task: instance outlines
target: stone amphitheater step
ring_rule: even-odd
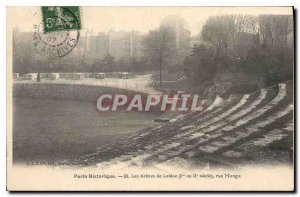
[[[240,101],[236,103],[233,97],[234,96],[230,96],[228,100],[229,102],[230,100],[232,105],[233,106],[229,105],[231,107],[227,108],[224,108],[227,110],[222,111],[218,109],[218,110],[215,111],[220,113],[218,114],[212,114],[214,115],[213,122],[212,120],[211,124],[217,120],[220,120],[225,117],[227,116],[244,105],[249,97],[249,95],[244,95],[240,100]],[[151,144],[144,147],[144,150],[147,151],[152,152],[152,156],[154,153],[154,155],[167,150],[174,148],[173,144],[175,144],[171,141],[176,140],[177,140],[181,137],[175,135],[175,137],[173,137],[170,139],[167,140],[172,142],[170,143],[168,143],[164,146],[160,145],[165,143],[162,142],[155,145]],[[258,98],[254,104],[257,105],[257,104],[261,102],[259,101],[265,98],[266,90],[262,90],[259,95]],[[220,101],[221,100],[217,97],[215,100],[220,100],[219,101],[214,101],[212,105],[217,105],[214,103],[220,103]],[[208,117],[209,114],[202,118],[202,120]],[[207,110],[206,110],[203,112],[209,111],[213,108],[207,107],[211,109]],[[188,133],[184,135],[186,135],[190,134],[190,132],[186,132]],[[216,137],[220,135],[215,135],[215,137]],[[181,144],[179,143],[178,143],[177,146]],[[217,117],[218,119],[215,118]],[[156,150],[159,149],[158,151]],[[234,104],[235,102],[235,106]]]
[[[247,107],[242,109],[236,113],[226,118],[224,119],[226,120],[220,120],[217,124],[210,126],[207,130],[206,128],[205,133],[215,130],[224,126],[228,124],[228,122],[231,122],[238,119],[242,117],[248,113],[252,110],[256,108],[258,104],[259,104],[265,99],[267,94],[267,90],[263,89],[262,89],[260,94],[257,99],[248,106]],[[199,132],[195,133],[190,136],[189,135],[189,139],[194,139],[204,135],[204,132]]]
[[[263,147],[265,147],[271,143],[275,141],[278,141],[288,136],[283,130],[279,129],[274,129],[274,130],[265,135],[255,140],[250,142],[250,145],[258,146]]]
[[[249,107],[245,108],[242,110],[241,110],[237,113],[233,115],[226,120],[231,121],[232,121],[237,119],[251,111],[252,109],[256,108],[257,104],[258,105],[265,99],[268,92],[266,89],[261,89],[260,95],[258,97],[255,101],[251,103]]]
[[[244,122],[244,124],[235,125],[235,123],[232,127],[231,125],[229,130],[225,130],[226,131],[228,132],[238,128],[238,127],[246,125],[249,121],[262,115],[272,108],[273,106],[277,104],[285,97],[286,93],[286,85],[284,84],[279,84],[279,91],[277,95],[270,103],[265,106],[262,110],[260,109],[242,118],[240,122]],[[223,141],[217,142],[219,143],[219,147],[214,144],[211,144],[199,147],[201,151],[202,148],[204,150],[203,151],[208,153],[212,153],[218,150],[223,146],[228,146],[233,143],[240,139],[241,138],[246,137],[249,135],[246,133],[240,132],[236,132],[238,136],[233,137],[229,136],[223,137]],[[212,139],[222,136],[224,132],[224,129],[220,129],[222,130],[218,130],[212,135],[208,136],[200,137],[196,143],[195,141],[193,148],[200,145],[205,142],[207,142]],[[189,150],[191,145],[187,143],[182,143],[179,148],[176,149],[178,150],[169,150],[172,154],[177,151],[177,155],[181,154]],[[250,128],[254,131],[258,131],[259,127],[268,124],[272,122],[272,117],[274,121],[277,117],[270,116],[270,119],[267,119],[266,122],[261,122],[260,124],[251,126],[248,131],[250,134]],[[294,108],[289,106],[285,109],[289,111],[293,109]],[[278,116],[279,118],[280,116],[280,112],[279,112]],[[244,119],[248,121],[243,121],[243,120]],[[254,127],[259,126],[256,128]]]
[[[180,139],[183,137],[188,135],[192,133],[194,133],[189,130],[191,128],[197,127],[195,126],[203,124],[210,125],[214,123],[210,120],[216,117],[223,116],[229,110],[236,106],[238,102],[242,102],[240,101],[244,99],[243,98],[238,96],[237,97],[233,96],[230,96],[228,100],[225,102],[224,100],[224,106],[212,112],[200,117],[199,116],[191,122],[189,123],[191,124],[187,124],[184,126],[180,127],[176,130],[173,130],[172,132],[173,136],[168,136],[168,138],[160,138],[160,144],[164,144],[170,142],[171,142],[174,140]],[[210,122],[210,124],[207,123]],[[240,100],[238,99],[241,98]]]
[[[150,138],[158,137],[160,139],[163,135],[167,133],[168,132],[164,132],[165,130],[170,131],[170,130],[174,131],[177,130],[177,127],[182,127],[187,124],[194,122],[199,119],[203,117],[207,117],[208,115],[216,113],[216,112],[220,110],[218,109],[219,105],[223,104],[224,102],[220,97],[216,97],[212,103],[209,107],[208,111],[207,108],[202,112],[201,113],[197,112],[192,112],[186,115],[184,119],[184,120],[177,121],[176,123],[166,123],[166,124],[155,127],[147,128],[143,130],[137,134],[133,136],[128,137],[121,140],[119,142],[116,146],[121,147],[132,147],[135,149],[139,148],[143,148],[141,147],[133,147],[133,146],[137,141],[141,142],[137,144],[145,144],[145,146],[147,146],[147,142],[150,143],[154,140]],[[228,104],[230,100],[230,102],[234,102],[238,97],[230,96],[228,100]],[[107,152],[109,150],[113,150],[112,146],[106,148]],[[223,109],[224,105],[222,108]]]
[[[254,146],[262,147],[266,147],[270,144],[276,141],[278,141],[290,135],[293,135],[293,131],[294,131],[293,127],[293,123],[289,122],[282,127],[273,129],[265,134],[257,137],[253,139],[238,146],[238,150],[240,148],[244,149],[248,149]]]
[[[229,138],[228,136],[226,140],[220,141],[221,140],[214,141],[204,145],[200,145],[197,150],[196,148],[195,150],[195,146],[190,146],[185,149],[182,149],[182,153],[184,153],[183,157],[192,158],[200,158],[203,160],[207,155],[203,157],[203,153],[205,154],[209,154],[214,155],[214,153],[223,154],[223,156],[234,158],[235,157],[240,157],[243,155],[241,152],[237,151],[231,149],[227,150],[226,147],[230,146],[239,140],[246,138],[251,134],[253,134],[261,132],[264,128],[264,127],[273,123],[277,120],[288,115],[292,113],[293,107],[294,106],[290,105],[288,107],[283,110],[276,113],[276,114],[265,119],[266,121],[266,125],[262,126],[263,125],[257,126],[257,130],[253,130],[251,129],[249,130],[250,127],[246,127],[247,135],[240,136],[238,135],[232,136]],[[162,160],[158,157],[153,158],[157,161],[163,162],[171,158],[173,157],[171,156],[177,157],[181,155],[183,154],[179,154],[178,155],[178,151],[173,150],[166,153],[161,154],[165,156]],[[273,137],[273,140],[279,140],[286,136],[280,133]],[[273,132],[278,132],[277,130],[273,130]],[[222,152],[220,153],[221,152],[217,150],[222,150]],[[276,116],[276,118],[273,117]],[[169,153],[174,153],[172,154]],[[200,157],[198,156],[201,155]]]
[[[266,161],[271,160],[274,162],[283,162],[292,161],[293,155],[293,149],[288,148],[284,149],[280,146],[280,149],[270,149],[270,145],[273,143],[279,142],[290,137],[293,137],[293,131],[285,129],[288,125],[294,124],[290,122],[286,124],[281,125],[275,125],[279,128],[269,129],[264,129],[263,134],[255,137],[236,146],[234,146],[230,149],[224,152],[220,155],[224,161],[232,161],[233,159],[236,161],[240,161],[248,163],[255,162],[262,159]],[[274,155],[278,158],[273,158]],[[291,143],[291,147],[293,146]]]
[[[221,106],[223,102],[223,100],[218,94],[210,106],[207,107],[204,111],[204,112],[213,110],[213,109]]]
[[[225,137],[221,138],[225,141],[217,141],[211,142],[205,145],[200,146],[199,149],[206,153],[213,153],[236,142],[251,135],[252,134],[259,132],[265,127],[270,124],[292,112],[294,108],[292,104],[289,106],[273,115],[269,116],[265,119],[260,122],[260,123],[247,126],[243,132],[242,131],[236,132],[230,136],[228,137],[232,137],[230,139]],[[264,141],[265,143],[268,142],[270,143],[276,139],[280,139],[285,136],[287,136],[288,135],[284,135],[280,134],[282,135],[277,135],[277,137],[272,139],[265,138]],[[214,149],[212,150],[207,151],[206,149],[208,149],[205,147],[214,147]],[[263,140],[259,141],[256,142],[258,143],[263,143]],[[266,137],[270,137],[275,134],[272,133],[272,134]]]
[[[215,123],[221,120],[229,115],[243,106],[247,101],[250,95],[244,95],[240,101],[238,103],[228,110],[211,119],[203,124],[202,124],[191,129],[188,131],[191,133],[195,132],[199,130]]]
[[[195,148],[198,147],[197,151],[203,152],[209,154],[214,153],[224,147],[230,146],[240,139],[246,138],[253,132],[257,132],[264,127],[293,110],[293,106],[290,105],[282,111],[269,116],[265,120],[260,122],[256,125],[253,125],[251,121],[265,114],[269,111],[286,97],[286,84],[279,84],[279,89],[276,97],[263,107],[261,106],[268,96],[270,90],[262,89],[260,92],[259,96],[254,100],[249,101],[249,95],[244,95],[239,102],[234,102],[232,101],[227,103],[228,108],[224,111],[224,106],[220,107],[216,106],[206,108],[206,110],[198,114],[190,114],[191,121],[185,120],[189,115],[182,119],[172,123],[163,125],[159,127],[149,129],[147,135],[140,135],[135,137],[134,140],[125,140],[125,144],[132,149],[138,147],[128,155],[122,156],[122,149],[125,147],[120,146],[119,151],[115,151],[116,147],[102,150],[98,152],[101,153],[95,157],[115,152],[110,158],[114,162],[126,162],[127,165],[134,163],[142,164],[151,161],[165,161],[175,157],[183,153],[189,157],[193,157],[195,154]],[[157,137],[169,129],[175,129],[174,136],[170,135],[163,136],[163,140],[158,138],[154,141],[147,137],[156,133]],[[246,126],[246,132],[234,131],[243,126]],[[187,130],[182,137],[175,133],[183,130]],[[204,120],[208,120],[209,123],[204,123],[204,126],[199,124]],[[286,129],[290,130],[294,128],[289,124]],[[225,134],[231,132],[236,135],[232,135],[222,136]],[[148,143],[144,143],[145,139],[150,141]],[[183,127],[185,129],[178,129]],[[195,131],[196,126],[198,130]],[[230,97],[229,99],[235,100]],[[217,103],[217,101],[211,104]],[[176,126],[172,126],[176,123]],[[170,139],[164,139],[168,137]]]
[[[286,127],[282,128],[285,130],[289,132],[294,132],[294,125],[292,121],[288,122],[286,125]]]
[[[286,95],[286,84],[279,84],[279,92],[275,98],[267,105],[261,108],[249,116],[238,121],[233,125],[230,125],[223,128],[224,131],[228,131],[232,130],[232,128],[244,125],[246,124],[253,119],[258,117],[265,113],[266,111],[270,110],[273,106],[277,105],[280,101],[284,99]]]
[[[214,111],[218,109],[220,105],[222,105],[224,101],[223,100],[221,97],[217,96],[216,97],[214,100],[204,111],[200,112],[191,112],[187,114],[182,116],[181,114],[177,116],[174,118],[172,118],[177,120],[176,124],[173,123],[176,121],[170,121],[172,122],[168,123],[162,125],[149,127],[142,130],[135,134],[134,134],[133,138],[132,135],[130,139],[128,142],[128,137],[121,140],[120,139],[120,143],[124,144],[129,142],[130,143],[132,142],[132,138],[134,140],[143,138],[147,138],[150,134],[151,135],[155,134],[155,131],[158,131],[166,127],[167,128],[169,128],[170,125],[182,125],[187,124],[189,123],[185,120],[187,119],[192,121],[192,120],[201,118],[211,113],[215,113]],[[230,99],[232,99],[231,96]]]
[[[161,138],[161,133],[163,133],[164,129],[171,130],[170,125],[177,125],[177,127],[182,127],[187,124],[194,122],[199,119],[201,119],[204,117],[209,117],[209,115],[213,115],[222,111],[226,109],[227,105],[229,106],[239,100],[239,96],[231,96],[225,101],[217,96],[213,102],[201,113],[197,112],[192,112],[188,114],[184,117],[184,120],[180,120],[175,123],[177,124],[172,123],[168,123],[154,127],[149,127],[141,131],[137,134],[126,137],[122,139],[116,144],[105,147],[98,148],[97,155],[96,157],[100,158],[102,157],[106,158],[108,152],[116,152],[120,146],[123,150],[129,147],[132,148],[138,152],[142,149],[145,150],[150,149],[154,147],[151,137],[155,136],[155,135]],[[95,155],[89,154],[87,155],[83,156],[79,159],[85,161],[90,157],[95,159]],[[145,147],[139,147],[135,145],[144,143]],[[157,131],[162,131],[158,134]],[[147,140],[149,141],[147,146]],[[222,105],[222,108],[219,106]],[[176,130],[176,126],[175,128],[174,130]],[[140,141],[140,143],[136,142]]]
[[[162,136],[159,136],[158,142],[154,145],[152,140],[152,144],[146,146],[141,149],[155,151],[154,149],[156,149],[165,150],[165,146],[168,147],[168,146],[173,144],[172,141],[173,139],[174,141],[174,136],[166,137],[162,138]],[[227,100],[231,102],[226,103],[229,104],[229,108],[231,108],[231,105],[235,105],[233,104],[239,100],[236,99],[240,97],[237,97],[232,96]],[[226,107],[222,108],[223,109],[214,111],[220,113],[225,110],[227,106],[226,104]],[[212,115],[210,114],[209,114],[205,116],[201,116],[204,118],[208,118],[206,117]],[[196,119],[197,122],[199,117],[199,116],[197,116]],[[174,133],[176,133],[176,130],[171,131]],[[212,112],[215,117],[217,115],[215,114]],[[167,144],[164,146],[162,146],[162,144]],[[166,143],[166,141],[169,141],[169,143]],[[192,121],[194,123],[195,121],[196,120]],[[160,133],[163,135],[163,132]],[[199,118],[202,120],[204,119]],[[175,138],[178,139],[178,137]],[[202,115],[204,114],[199,114]],[[166,128],[169,129],[171,128]],[[183,131],[178,131],[181,132]],[[150,141],[151,143],[151,140]],[[173,149],[173,146],[172,147]]]
[[[148,157],[149,155],[157,154],[160,152],[166,151],[171,149],[180,145],[182,143],[177,143],[171,142],[166,144],[161,141],[155,145],[153,144],[145,146],[144,149],[146,151],[153,152],[150,154],[147,153]],[[244,95],[238,103],[232,106],[226,110],[218,116],[217,116],[219,121],[220,120],[233,112],[238,109],[243,105],[244,105],[249,97],[249,95]],[[262,95],[258,98],[264,98],[266,93],[266,91],[264,90],[259,94]],[[174,137],[170,140],[177,140],[178,138],[178,136]],[[212,125],[214,121],[215,123],[217,119],[214,119],[213,122],[211,122]],[[232,97],[228,99],[233,101]],[[159,151],[155,151],[155,149],[159,149]],[[162,158],[164,158],[164,156],[159,156]],[[256,102],[257,105],[260,102]],[[216,135],[215,137],[217,137]],[[174,152],[173,154],[175,154]],[[133,156],[132,154],[131,156]],[[165,145],[162,145],[163,144]]]
[[[103,153],[106,154],[109,152],[116,152],[116,150],[120,150],[120,152],[122,152],[120,148],[125,149],[126,147],[130,147],[135,145],[139,143],[137,142],[142,139],[146,136],[150,134],[153,134],[157,130],[163,129],[163,127],[166,127],[171,124],[171,125],[175,123],[168,123],[166,124],[153,127],[149,127],[144,129],[137,134],[132,134],[134,135],[127,136],[121,139],[116,143],[105,147],[101,147],[97,148],[97,151],[96,156],[100,157],[101,155],[99,154]],[[94,158],[93,157],[95,156],[93,152],[92,154],[88,154],[81,157],[80,158],[79,160],[85,160],[90,157]],[[195,115],[196,113],[192,114]]]
[[[204,110],[204,112],[200,114],[202,115],[197,117],[196,117],[195,121],[188,125],[194,127],[208,121],[224,112],[225,111],[226,111],[230,108],[232,108],[232,106],[237,104],[237,102],[239,102],[242,97],[240,95],[236,95],[236,96],[231,95],[227,100],[223,100],[222,102],[222,106],[216,108],[214,111],[210,110]],[[185,130],[185,128],[183,127],[181,127],[180,130]],[[215,99],[219,100],[218,98]]]
[[[214,130],[215,130],[229,123],[228,122],[229,117],[232,121],[233,120],[232,116],[234,116],[237,118],[239,118],[252,110],[260,103],[266,98],[267,90],[263,89],[255,101],[250,103],[250,105],[246,107],[248,108],[242,110],[242,109],[233,115],[228,117],[227,116],[235,111],[245,104],[245,100],[250,96],[248,95],[243,96],[239,103],[238,103],[232,107],[217,116],[214,117],[212,121],[208,123],[204,123],[204,124],[198,127],[200,132],[196,132],[194,128],[186,132],[183,132],[179,134],[174,136],[170,141],[178,140],[182,141],[183,137],[187,137],[185,139],[186,141],[200,137],[206,135],[204,134]],[[222,134],[221,133],[219,134],[215,134],[215,138],[216,137]],[[217,124],[213,125],[212,124],[218,122],[216,121],[220,121]],[[240,114],[237,117],[236,114]],[[205,128],[207,130],[202,130]]]
[[[221,109],[217,109],[224,103],[224,100],[218,96],[214,99],[214,100],[211,105],[210,105],[203,111],[199,113],[200,112],[191,112],[180,119],[181,121],[182,122],[177,122],[176,126],[177,125],[181,127],[185,127],[183,126],[190,123],[190,122],[194,122],[195,120],[200,119],[210,114],[217,113],[214,111],[218,111]],[[150,131],[146,134],[142,133],[137,135],[141,136],[146,137],[148,136],[146,135],[150,135],[154,133]],[[167,124],[163,125],[163,127],[169,129],[170,124],[171,125],[175,125],[172,123]],[[159,130],[158,131],[163,128],[156,127],[151,131],[155,130]],[[229,99],[233,100],[231,96]],[[189,120],[191,121],[186,121]]]

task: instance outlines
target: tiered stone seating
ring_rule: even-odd
[[[240,140],[240,139],[248,137],[252,133],[259,130],[261,128],[283,116],[287,115],[292,109],[293,111],[293,106],[288,106],[282,111],[281,111],[267,119],[261,121],[261,124],[257,125],[250,125],[247,129],[248,133],[237,130],[241,126],[247,125],[248,122],[257,118],[261,116],[269,110],[275,106],[285,97],[286,93],[286,88],[285,84],[279,84],[279,91],[276,97],[271,100],[266,106],[260,108],[252,113],[251,113],[236,121],[235,122],[231,116],[229,119],[230,120],[229,124],[221,129],[217,129],[205,128],[199,131],[197,138],[194,138],[188,141],[183,142],[179,147],[180,148],[170,150],[171,154],[177,151],[177,155],[183,154],[185,152],[198,148],[201,152],[208,153],[213,153]],[[213,141],[209,143],[210,140],[220,137],[224,136],[220,141]],[[250,104],[250,108],[257,104],[257,100],[261,100],[259,95],[258,99],[252,103],[255,104]],[[235,134],[230,136],[225,136],[224,137],[225,133],[231,133],[235,130]],[[208,132],[213,132],[208,135],[203,135]],[[239,111],[238,113],[244,114],[244,112]],[[154,157],[155,158],[149,160],[155,160],[158,158]],[[163,154],[169,154],[167,151]]]
[[[253,146],[267,146],[273,142],[280,140],[293,133],[292,113],[294,109],[292,96],[292,84],[288,83],[261,90],[248,95],[240,95],[230,96],[226,101],[217,96],[215,101],[202,112],[194,112],[178,118],[171,122],[155,127],[150,127],[145,129],[140,132],[129,137],[125,138],[118,143],[100,149],[95,153],[81,157],[79,160],[87,164],[96,164],[99,166],[106,166],[113,163],[117,165],[121,163],[125,165],[157,165],[163,162],[185,160],[192,162],[197,160],[197,163],[213,161],[214,162],[220,162],[216,156],[223,158],[224,163],[230,164],[226,158],[236,158],[244,156],[242,152],[235,149],[239,147],[243,144],[249,143]],[[286,125],[283,128],[282,124]]]

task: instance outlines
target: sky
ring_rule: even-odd
[[[81,13],[82,25],[83,29],[87,29],[95,34],[99,32],[105,32],[111,29],[128,31],[135,30],[143,32],[147,32],[158,27],[160,20],[169,15],[180,15],[187,21],[189,30],[193,36],[200,32],[207,19],[211,16],[230,14],[250,14],[254,15],[267,14],[292,14],[292,7],[81,7]],[[8,28],[18,27],[22,31],[26,31],[28,32],[33,30],[33,25],[41,22],[41,14],[40,7],[8,7],[7,12],[7,24]]]

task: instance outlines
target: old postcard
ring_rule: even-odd
[[[294,34],[293,7],[111,7],[46,6],[42,7],[7,7],[7,190],[12,191],[294,191]]]

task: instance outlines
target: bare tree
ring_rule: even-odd
[[[160,88],[162,88],[162,76],[163,62],[167,59],[172,57],[176,49],[175,35],[174,34],[169,27],[162,26],[158,29],[160,30],[150,31],[149,33],[145,39],[144,42],[146,55],[150,57],[151,59],[159,64]]]
[[[256,18],[254,16],[248,15],[238,14],[240,15],[226,15],[213,17],[209,18],[203,28],[202,33],[202,37],[213,45],[215,50],[215,55],[229,55],[229,52],[231,52],[233,56],[237,56],[237,48],[236,50],[238,39],[240,39],[241,35],[245,33],[251,34],[254,36],[258,34],[257,30],[258,30]]]
[[[224,53],[227,54],[230,43],[231,38],[230,37],[230,29],[232,25],[229,24],[232,23],[231,18],[223,16],[218,16],[216,17],[212,17],[207,20],[202,30],[202,36],[204,40],[210,42],[214,48],[214,55],[217,56],[222,56]]]
[[[247,23],[247,15],[244,15],[240,14],[238,15],[231,15],[227,17],[229,17],[229,21],[230,25],[229,24],[230,29],[229,32],[231,40],[230,40],[232,45],[233,51],[233,56],[236,56],[236,50],[237,40],[241,34],[241,33],[245,31]]]
[[[276,45],[277,48],[282,48],[282,46],[286,47],[287,46],[287,42],[288,34],[292,32],[293,32],[293,20],[292,16],[286,15],[262,15],[260,16],[259,17],[259,31],[262,41],[265,46],[272,46]]]
[[[102,60],[102,61],[105,66],[109,66],[110,73],[111,71],[112,73],[112,67],[114,63],[115,65],[115,57],[112,56],[108,53],[107,53]]]
[[[274,16],[273,19],[273,23],[272,23],[274,35],[277,47],[278,46],[282,46],[286,47],[287,45],[287,39],[288,35],[293,29],[292,17],[291,16],[283,15],[281,16]]]

